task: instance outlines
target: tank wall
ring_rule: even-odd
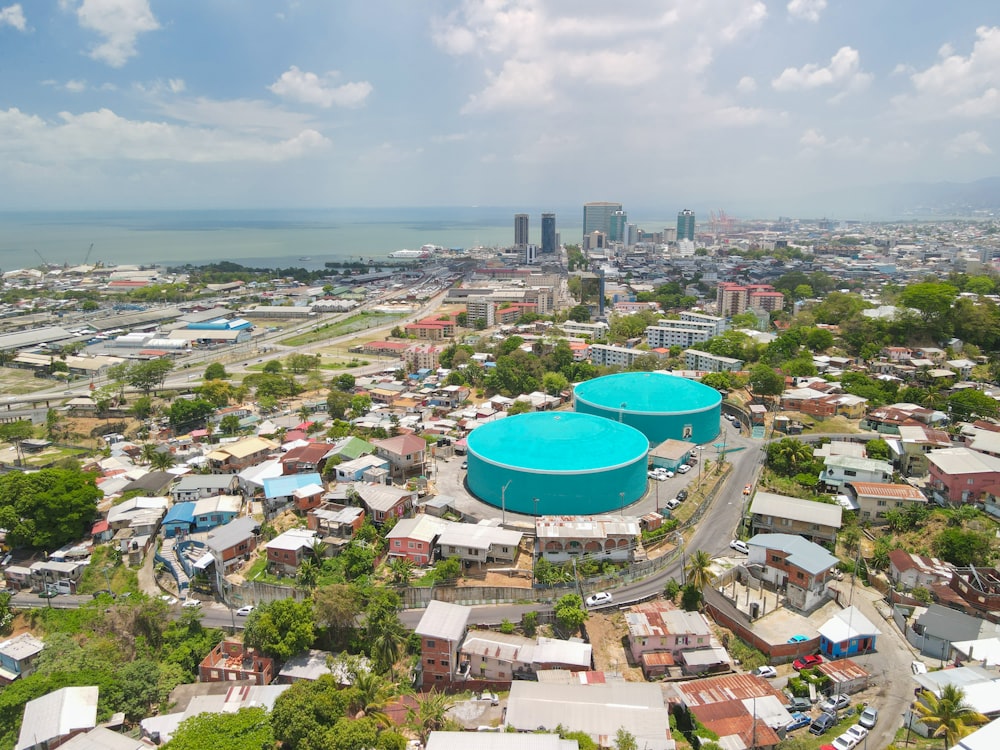
[[[560,474],[533,472],[496,465],[470,451],[468,455],[467,483],[471,492],[484,501],[497,507],[502,507],[501,489],[507,484],[503,497],[503,504],[507,510],[530,515],[537,513],[541,515],[587,515],[620,510],[623,492],[626,506],[640,499],[647,489],[647,458],[645,453],[632,462],[615,468],[585,473],[572,473]]]
[[[575,411],[621,422],[642,432],[652,444],[659,444],[668,439],[689,440],[698,443],[705,443],[714,439],[720,431],[721,409],[720,404],[699,411],[680,414],[663,414],[631,413],[592,404],[577,398],[575,402]]]

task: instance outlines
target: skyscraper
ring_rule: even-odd
[[[515,214],[514,219],[514,244],[519,247],[529,244],[529,218],[528,214]]]
[[[543,213],[541,217],[541,234],[542,254],[546,254],[555,253],[557,245],[556,236],[556,225],[555,214],[551,213]]]
[[[609,242],[626,242],[627,238],[626,231],[626,227],[628,222],[627,215],[624,211],[620,210],[615,212],[611,215],[608,236]]]
[[[622,211],[622,204],[610,202],[593,202],[584,204],[583,211],[583,235],[586,236],[595,231],[600,231],[606,235],[610,234],[612,214]]]
[[[677,241],[686,240],[694,241],[695,225],[695,215],[693,211],[685,209],[678,213],[677,220]]]

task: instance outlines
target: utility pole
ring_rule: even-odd
[[[506,522],[505,517],[505,493],[512,481],[512,478],[502,487],[501,492],[502,521],[503,525]]]

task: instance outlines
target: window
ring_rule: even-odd
[[[780,563],[782,558],[778,555],[771,555],[771,562],[774,563]]]
[[[804,579],[804,575],[801,571],[797,571],[796,575],[797,579]]]
[[[427,640],[426,643],[427,648],[435,648],[436,644],[437,643],[433,640]]]
[[[394,539],[393,545],[395,548],[399,548],[403,545],[402,544],[401,540],[396,539],[395,541]]]
[[[887,507],[888,503],[884,500],[878,500],[877,502],[877,506],[880,507]]]
[[[408,549],[414,549],[415,547],[415,546],[414,542],[408,542]]]
[[[814,531],[818,531],[821,529],[820,528],[819,524],[812,524],[811,526],[811,530]]]
[[[433,659],[427,659],[426,662],[429,665],[433,665],[435,664],[435,660]]]
[[[857,476],[857,472],[853,470],[844,469],[844,475],[847,476],[853,477]]]

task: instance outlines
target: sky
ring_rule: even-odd
[[[732,213],[822,210],[822,194],[893,183],[965,181],[1000,175],[1000,6],[993,0],[636,0],[52,0],[0,0],[0,210],[374,207],[488,205],[538,210],[604,199],[671,213],[688,205],[711,205]]]

